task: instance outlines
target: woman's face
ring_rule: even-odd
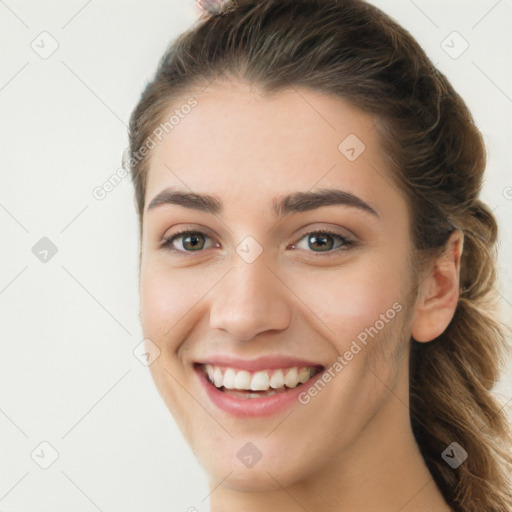
[[[260,490],[293,484],[349,465],[353,471],[360,458],[371,458],[388,432],[409,425],[408,396],[408,347],[412,314],[411,299],[409,214],[405,200],[393,184],[382,153],[374,119],[342,100],[302,89],[290,89],[269,97],[241,82],[217,82],[195,97],[198,104],[183,116],[152,151],[144,211],[140,283],[142,324],[149,351],[161,353],[149,367],[157,387],[201,464],[214,479],[236,489]],[[188,102],[186,97],[172,106],[173,111]],[[194,233],[174,236],[183,229]],[[194,195],[214,197],[202,200]]]

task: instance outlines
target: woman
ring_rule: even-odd
[[[210,480],[211,511],[309,510],[392,511],[511,511],[510,432],[505,413],[491,393],[505,353],[505,330],[489,312],[495,273],[494,250],[498,230],[493,214],[478,197],[485,167],[485,147],[466,105],[408,32],[375,7],[360,0],[240,0],[220,4],[170,46],[132,114],[130,125],[130,163],[140,224],[141,244],[140,279],[142,325],[148,348],[161,354],[149,367],[157,387]]]

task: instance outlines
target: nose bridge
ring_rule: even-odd
[[[253,338],[258,334],[267,330],[281,330],[286,328],[289,324],[291,316],[290,304],[286,299],[286,295],[283,290],[283,286],[268,267],[265,259],[261,256],[249,263],[237,255],[234,259],[233,268],[215,289],[210,309],[210,327],[227,331],[232,338],[242,341],[247,341]]]

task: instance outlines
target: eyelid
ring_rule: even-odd
[[[339,226],[334,227],[322,225],[312,225],[314,226],[309,226],[303,230],[301,230],[301,234],[295,239],[298,241],[302,239],[305,235],[316,233],[322,233],[337,236],[350,241],[355,242],[359,240],[354,234],[353,232],[346,228]]]

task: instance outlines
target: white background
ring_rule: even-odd
[[[208,510],[208,482],[154,387],[147,370],[131,352],[143,340],[138,319],[138,230],[131,182],[127,177],[101,201],[91,193],[120,168],[121,156],[127,144],[126,123],[144,85],[151,76],[168,42],[191,24],[199,13],[193,0],[139,1],[73,0],[48,2],[0,0],[0,186],[0,276],[1,340],[0,367],[0,512],[176,511]],[[500,288],[504,316],[510,321],[512,314],[511,259],[512,179],[510,153],[512,134],[512,73],[510,68],[512,0],[494,0],[381,0],[373,2],[406,26],[466,100],[486,140],[489,158],[483,197],[493,209],[501,225]],[[455,30],[469,43],[469,47],[457,60],[447,55],[441,44]],[[32,247],[45,236],[57,247],[57,253],[44,264],[33,254]],[[498,388],[503,404],[512,398],[511,371]],[[38,466],[31,456],[43,463],[52,453],[42,442],[49,442],[60,456],[47,470]],[[30,45],[51,49],[52,39],[59,43],[56,51],[44,60]],[[463,41],[451,35],[447,42],[457,50]]]

